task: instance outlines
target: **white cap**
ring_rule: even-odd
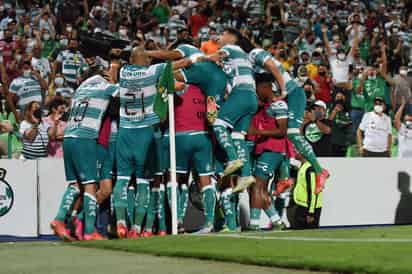
[[[321,100],[317,100],[316,102],[315,100],[314,106],[318,106],[324,108],[325,110],[327,109],[327,105]]]

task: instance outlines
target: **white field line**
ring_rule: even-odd
[[[260,236],[253,235],[231,234],[214,234],[210,233],[211,234],[187,234],[185,235],[208,237],[212,237],[235,238],[245,239],[266,240],[277,240],[298,241],[302,241],[325,242],[371,242],[373,243],[378,242],[403,243],[412,243],[412,239],[392,238],[329,238],[309,237],[287,236],[288,237],[265,236],[264,235]]]

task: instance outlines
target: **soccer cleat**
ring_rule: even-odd
[[[244,164],[242,160],[232,160],[234,161],[229,161],[224,171],[224,172],[223,176],[227,176],[235,172],[241,168]]]
[[[165,231],[159,231],[157,235],[161,237],[167,236],[167,232]]]
[[[128,240],[129,239],[136,239],[140,237],[140,235],[138,234],[136,229],[130,229],[127,235]]]
[[[143,231],[145,232],[142,232],[140,236],[143,238],[148,238],[153,236],[153,233],[148,231]]]
[[[226,225],[222,226],[224,227],[218,232],[221,233],[234,233],[238,231],[236,230],[232,230]]]
[[[83,240],[83,232],[84,226],[83,222],[76,217],[75,216],[73,220],[74,228],[74,233],[77,239],[79,240]]]
[[[282,231],[286,229],[286,225],[280,220],[273,222],[270,230]]]
[[[179,221],[178,226],[178,233],[181,234],[185,233],[185,231],[183,223],[180,223]]]
[[[293,186],[294,183],[293,179],[289,178],[287,179],[279,180],[276,185],[276,191],[275,191],[271,194],[274,196],[278,196],[282,193],[286,191],[288,189]]]
[[[259,231],[261,230],[259,225],[251,225],[251,224],[244,230],[249,231]]]
[[[118,224],[117,225],[117,235],[119,239],[123,239],[127,237],[128,231],[127,233],[127,228],[124,224],[120,223]]]
[[[209,123],[209,124],[213,125],[217,118],[217,106],[215,98],[212,96],[208,96],[207,99],[207,119]]]
[[[236,193],[242,192],[243,191],[248,188],[248,187],[256,182],[256,179],[252,176],[243,176],[245,177],[240,177],[237,182],[237,185],[233,188],[233,192]]]
[[[212,232],[213,230],[213,225],[209,226],[206,226],[201,229],[198,231],[193,234],[208,234]]]
[[[55,235],[62,239],[64,241],[73,241],[72,237],[70,236],[70,232],[66,231],[66,228],[64,223],[60,221],[56,220],[53,220],[50,224],[51,229],[54,231]]]
[[[107,238],[102,235],[96,231],[90,234],[85,234],[83,238],[86,241],[92,241],[103,240],[107,240]]]
[[[315,194],[318,194],[323,191],[326,181],[329,177],[330,176],[329,172],[325,169],[323,169],[321,173],[316,175],[316,183]]]

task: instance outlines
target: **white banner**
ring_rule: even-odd
[[[50,223],[56,215],[63,194],[67,186],[65,178],[64,164],[62,159],[43,159],[38,161],[39,193],[39,235],[48,235],[53,233],[50,227]]]
[[[34,237],[38,236],[37,193],[37,161],[7,160],[0,160],[0,236]]]

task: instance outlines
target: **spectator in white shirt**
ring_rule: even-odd
[[[392,135],[392,126],[390,118],[384,112],[386,107],[384,101],[384,99],[380,97],[376,97],[374,103],[374,110],[366,113],[363,117],[357,132],[357,139],[359,150],[360,155],[364,157],[391,157]]]
[[[412,158],[412,113],[410,110],[404,115],[402,120],[402,116],[406,109],[406,100],[403,98],[402,102],[395,116],[394,123],[395,128],[398,132],[398,158]]]

